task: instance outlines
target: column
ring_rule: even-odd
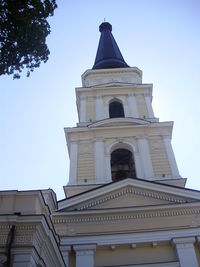
[[[176,249],[180,264],[181,267],[199,267],[197,260],[195,251],[194,247],[195,239],[194,237],[188,237],[184,238],[177,238],[173,239],[173,244],[175,245]]]
[[[105,154],[105,182],[110,182],[112,181],[111,172],[111,165],[110,158],[110,154]]]
[[[95,161],[95,177],[96,183],[100,183],[104,182],[104,167],[105,169],[104,162],[104,139],[102,138],[96,138],[94,139],[94,143]]]
[[[71,247],[69,246],[61,246],[60,249],[65,263],[66,267],[69,267],[69,252],[71,251]]]
[[[149,179],[153,178],[154,176],[154,174],[152,164],[149,148],[148,142],[146,138],[146,137],[139,136],[138,138],[137,136],[138,142],[138,144],[140,156],[142,164],[143,174],[144,172],[144,178]]]
[[[69,183],[67,184],[74,185],[77,183],[77,166],[78,150],[78,143],[76,142],[71,142],[70,147],[70,164],[69,179]]]
[[[86,122],[86,98],[85,96],[81,96],[80,99],[80,109],[79,113],[80,112],[79,114],[80,122]]]
[[[96,245],[75,245],[73,247],[76,253],[76,267],[94,267],[94,254],[96,247]]]
[[[96,100],[96,121],[101,120],[105,118],[104,113],[104,105],[103,100],[101,95],[97,95]]]
[[[174,154],[173,149],[171,144],[171,140],[169,136],[163,136],[163,139],[166,151],[168,158],[169,163],[171,170],[173,178],[174,177],[180,177],[177,165]]]
[[[135,94],[129,94],[128,97],[128,103],[130,114],[131,117],[135,118],[139,118],[138,112],[136,99]]]
[[[151,102],[151,96],[148,94],[144,94],[146,106],[147,108],[149,118],[154,118],[154,114]]]

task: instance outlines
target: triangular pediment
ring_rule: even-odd
[[[89,128],[104,127],[122,126],[127,126],[136,125],[140,126],[141,125],[146,125],[150,123],[149,121],[141,119],[131,118],[113,118],[111,119],[107,119],[103,120],[93,123],[88,126]]]
[[[171,205],[185,203],[199,201],[200,199],[200,193],[192,194],[185,189],[177,188],[159,184],[141,181],[137,181],[136,179],[127,179],[117,183],[113,183],[82,194],[73,197],[60,202],[59,211],[64,211],[91,210],[96,210],[130,208],[145,207],[149,206],[154,207],[152,206]]]

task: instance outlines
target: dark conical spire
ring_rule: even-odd
[[[104,22],[99,26],[99,30],[101,33],[100,39],[96,56],[95,62],[93,68],[94,69],[117,68],[122,68],[129,67],[126,62],[125,62],[117,44],[111,32],[112,30],[112,26],[109,22]]]

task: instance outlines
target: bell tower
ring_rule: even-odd
[[[136,67],[129,67],[125,61],[115,40],[112,34],[112,26],[107,21],[100,25],[99,29],[101,33],[95,61],[93,68],[85,72],[82,76],[82,87],[76,89],[76,98],[79,121],[75,127],[71,128],[65,128],[65,132],[70,160],[70,165],[69,182],[64,188],[67,197],[107,184],[128,178],[137,179],[141,179],[150,181],[184,187],[185,183],[185,179],[180,176],[171,144],[173,122],[169,121],[165,122],[159,122],[159,119],[155,117],[152,106],[152,84],[146,84],[142,83],[142,71]]]

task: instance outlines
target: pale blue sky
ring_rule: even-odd
[[[200,158],[200,144],[199,140],[200,132],[199,120],[200,110],[200,88],[199,84],[200,72],[200,0],[109,0],[74,0],[69,1],[58,0],[58,7],[50,21],[52,32],[48,39],[48,43],[51,53],[49,61],[34,72],[29,78],[23,77],[19,80],[12,80],[12,77],[1,76],[0,93],[0,190],[19,189],[17,190],[51,188],[57,193],[58,199],[64,198],[62,185],[66,185],[68,180],[69,162],[63,127],[75,126],[77,119],[74,88],[81,86],[81,74],[93,66],[100,34],[98,30],[99,24],[105,19],[112,24],[114,36],[127,63],[131,66],[138,66],[143,72],[143,83],[153,83],[153,105],[156,116],[162,121],[174,121],[173,146],[180,173],[184,177],[188,177],[187,187],[200,189],[200,176],[199,172]]]

